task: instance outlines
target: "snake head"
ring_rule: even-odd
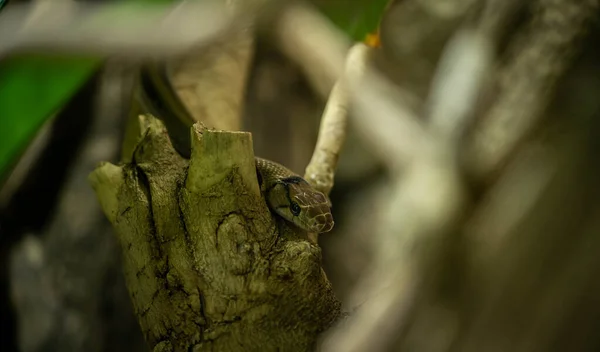
[[[329,200],[323,193],[316,190],[302,178],[297,176],[292,176],[280,180],[269,189],[266,196],[270,206],[276,213],[288,221],[309,232],[319,233],[328,232],[333,228],[334,224],[333,218],[331,212],[331,204]]]

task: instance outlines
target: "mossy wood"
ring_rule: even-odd
[[[318,335],[334,322],[340,312],[340,306],[322,269],[320,248],[308,241],[305,233],[289,226],[286,222],[271,214],[261,194],[257,180],[251,135],[247,133],[208,130],[198,125],[192,128],[192,155],[190,160],[182,159],[172,147],[164,127],[158,119],[148,115],[139,117],[140,137],[132,153],[131,161],[119,166],[103,162],[89,177],[106,215],[112,224],[122,247],[124,272],[132,302],[142,330],[149,345],[155,351],[305,351],[313,349]]]

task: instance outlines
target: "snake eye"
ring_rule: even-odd
[[[291,202],[290,206],[290,210],[294,216],[298,216],[300,214],[301,210],[300,206],[296,203],[295,202]]]

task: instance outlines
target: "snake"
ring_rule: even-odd
[[[323,233],[331,231],[334,225],[333,217],[331,211],[331,202],[327,196],[313,187],[303,178],[279,163],[255,156],[255,160],[258,183],[264,198],[270,211],[289,223],[305,231],[312,233]],[[190,129],[196,121],[177,93],[172,84],[166,62],[149,62],[141,65],[138,71],[137,88],[134,96],[140,109],[161,120],[165,126],[171,143],[178,154],[187,159],[191,157],[191,140]]]

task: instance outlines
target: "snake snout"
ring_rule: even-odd
[[[332,230],[334,226],[334,222],[331,213],[326,213],[316,218],[316,225],[318,228],[317,232],[320,233],[328,232]]]
[[[288,185],[288,190],[294,203],[298,205],[302,210],[297,216],[293,217],[293,222],[303,229],[309,232],[323,233],[332,230],[334,224],[333,217],[331,213],[331,204],[327,197],[322,193],[313,189],[307,183],[299,185]]]
[[[313,206],[313,208],[309,210],[308,218],[310,219],[310,224],[306,227],[310,227],[310,231],[320,233],[329,232],[334,226],[334,220],[329,207],[324,204],[319,205],[321,206]]]

